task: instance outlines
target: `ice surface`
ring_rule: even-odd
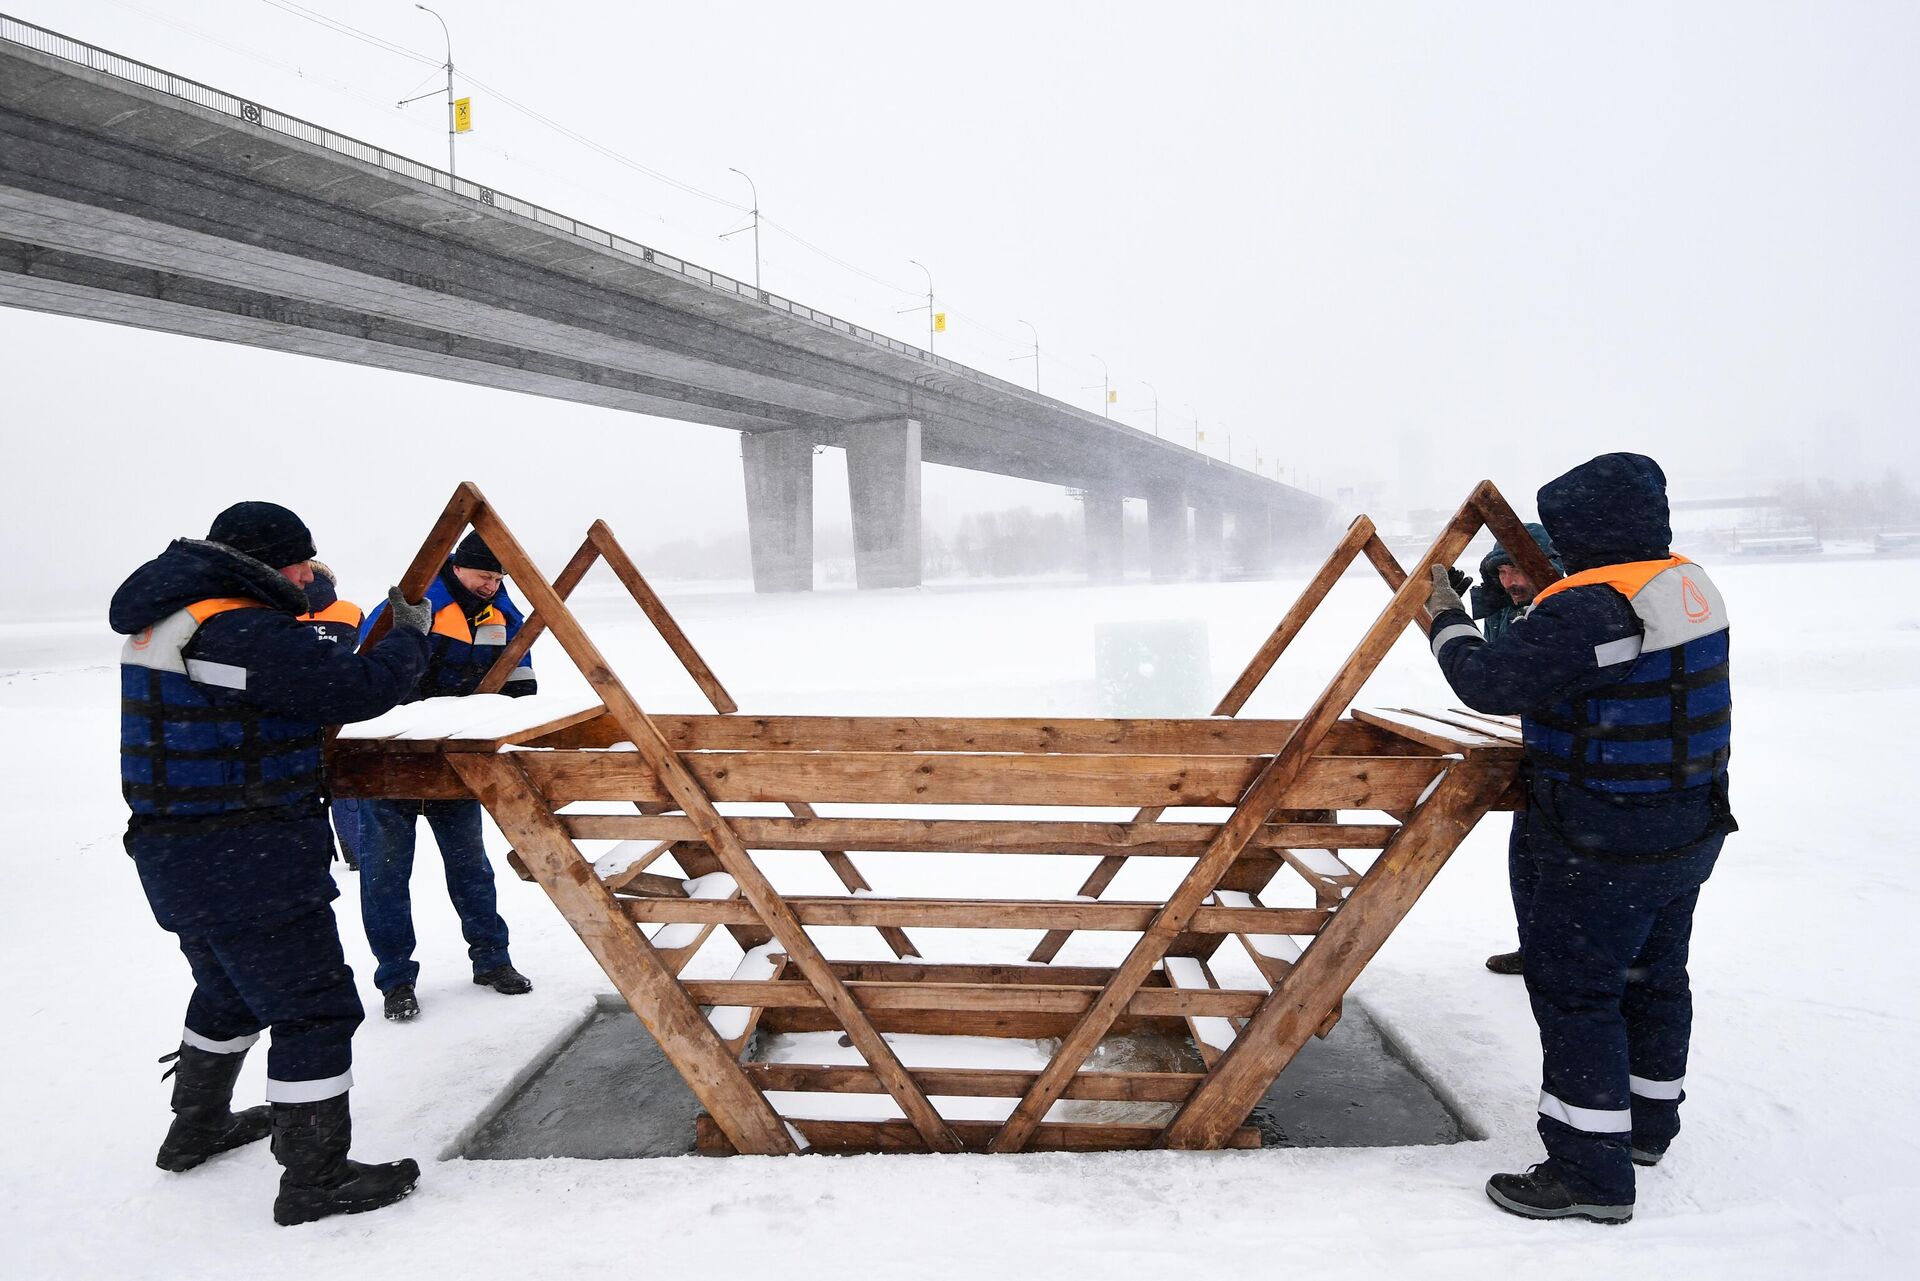
[[[538,887],[501,877],[500,906],[533,993],[508,1000],[470,984],[466,945],[424,850],[414,892],[423,1017],[404,1027],[371,1018],[355,1036],[355,1156],[421,1159],[421,1190],[397,1208],[290,1230],[270,1222],[276,1167],[258,1144],[179,1177],[152,1167],[168,1098],[152,1059],[176,1045],[190,981],[174,941],[155,926],[120,842],[126,813],[116,787],[117,641],[88,619],[57,649],[45,626],[0,622],[0,792],[10,879],[0,910],[1,1013],[12,1034],[3,1118],[11,1160],[0,1167],[0,1276],[78,1281],[226,1276],[240,1265],[263,1281],[334,1275],[372,1281],[608,1274],[643,1236],[646,1270],[675,1278],[726,1269],[796,1281],[846,1281],[870,1262],[937,1281],[977,1281],[1019,1270],[1238,1277],[1296,1258],[1321,1281],[1400,1275],[1521,1276],[1883,1277],[1905,1275],[1920,1248],[1913,1203],[1920,1198],[1920,1100],[1909,1078],[1920,1035],[1910,976],[1920,971],[1920,847],[1904,804],[1920,707],[1920,559],[1711,564],[1741,633],[1731,803],[1742,825],[1702,895],[1691,951],[1696,1028],[1684,1129],[1668,1161],[1641,1177],[1635,1223],[1612,1233],[1500,1216],[1479,1191],[1488,1174],[1541,1160],[1535,1126],[1540,1046],[1521,983],[1485,972],[1480,958],[1513,946],[1504,814],[1490,815],[1465,841],[1352,989],[1404,1052],[1445,1088],[1483,1141],[1431,1148],[1077,1156],[481,1162],[439,1159],[545,1047],[568,1033],[609,982]],[[762,596],[670,596],[681,622],[748,713],[1099,715],[1089,658],[1098,621],[1206,618],[1217,697],[1293,599],[1293,581]],[[881,893],[1066,896],[1093,860],[1036,857],[957,860],[857,854]],[[1343,580],[1244,714],[1297,717],[1380,609],[1378,582]],[[592,636],[650,710],[705,710],[630,601],[581,604]],[[1406,636],[1367,686],[1365,702],[1443,710],[1456,704],[1417,637]],[[340,868],[339,933],[365,1000],[376,1001],[352,875]],[[792,892],[838,893],[817,859],[766,856],[767,873]],[[1062,962],[1113,965],[1131,937],[1079,932]],[[957,960],[984,935],[914,929],[924,951]],[[1157,894],[1182,860],[1137,859],[1125,874]],[[260,1101],[267,1045],[249,1054],[235,1101]],[[574,679],[550,640],[535,647],[543,688]],[[1754,941],[1781,919],[1793,920],[1796,964]],[[739,953],[715,930],[716,976],[731,972]],[[1002,962],[1024,956],[1035,935],[1010,930]],[[1013,1051],[1036,1071],[1046,1042]]]

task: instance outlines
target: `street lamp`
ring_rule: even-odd
[[[1029,328],[1033,335],[1033,349],[1030,354],[1011,358],[1010,364],[1023,360],[1032,359],[1034,363],[1034,388],[1037,394],[1040,390],[1040,349],[1037,328],[1029,322],[1022,320],[1016,322]]]
[[[1153,413],[1153,424],[1154,434],[1158,437],[1160,433],[1159,428],[1159,403],[1156,390],[1152,384],[1142,380],[1140,384],[1149,390],[1153,399],[1152,409]]]
[[[909,260],[911,264],[921,269],[927,278],[927,301],[924,306],[928,316],[928,339],[927,350],[931,353],[934,347],[935,322],[936,318],[933,278],[929,269],[917,260]],[[919,306],[899,310],[899,314],[906,314],[912,311],[921,310]]]
[[[1192,420],[1194,429],[1194,450],[1199,450],[1204,438],[1197,412],[1190,403],[1183,406],[1188,412]]]
[[[456,173],[455,162],[456,117],[453,92],[453,77],[454,67],[451,51],[450,33],[443,17],[426,5],[416,3],[415,8],[433,15],[443,28],[446,44],[446,79],[445,94],[447,109],[449,144],[449,176]],[[401,100],[398,105],[403,107],[410,103],[432,95],[423,94],[413,98]]]
[[[749,175],[736,167],[729,167],[729,171],[736,173],[748,182],[752,193],[751,228],[753,235],[754,259],[754,283],[756,295],[763,293],[761,282],[760,229],[760,211],[758,207],[757,186]],[[740,228],[721,235],[720,239],[725,240],[747,228]]]
[[[1100,385],[1103,393],[1102,400],[1102,407],[1103,417],[1110,417],[1110,405],[1112,397],[1110,382],[1110,375],[1107,364],[1099,355],[1093,353],[1092,358],[1100,363],[1103,371],[1103,381]],[[1092,389],[1090,385],[1082,389]]]

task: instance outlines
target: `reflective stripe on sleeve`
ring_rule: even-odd
[[[509,683],[534,679],[534,670],[529,666],[517,666],[506,679],[505,683]]]
[[[244,691],[247,687],[247,669],[236,665],[189,658],[185,663],[187,676],[197,683]]]
[[[1482,639],[1478,629],[1470,624],[1453,624],[1441,630],[1433,639],[1431,648],[1434,656],[1438,657],[1443,647],[1453,640],[1469,637],[1476,639]]]
[[[1637,658],[1642,650],[1642,638],[1636,635],[1617,639],[1594,647],[1596,665],[1602,667],[1610,666]]]
[[[259,1040],[259,1033],[222,1040],[207,1037],[194,1031],[191,1027],[184,1027],[182,1034],[183,1044],[214,1054],[234,1054],[243,1053]]]
[[[1637,1076],[1630,1076],[1630,1087],[1633,1094],[1643,1098],[1655,1100],[1677,1100],[1682,1097],[1684,1077],[1663,1081],[1649,1079]]]
[[[353,1086],[351,1070],[335,1076],[318,1080],[296,1081],[280,1081],[269,1076],[266,1081],[265,1098],[269,1103],[309,1103],[323,1101],[345,1093]]]
[[[1611,1109],[1598,1109],[1578,1107],[1568,1104],[1543,1089],[1538,1106],[1539,1113],[1576,1129],[1592,1133],[1619,1133],[1630,1132],[1632,1128],[1631,1108]]]

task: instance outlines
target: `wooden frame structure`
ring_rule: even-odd
[[[744,716],[607,528],[598,521],[561,572],[549,581],[476,487],[459,487],[401,582],[417,598],[468,526],[484,536],[532,612],[481,688],[493,692],[539,634],[550,634],[577,666],[599,701],[529,724],[427,738],[339,737],[329,753],[333,790],[342,797],[477,797],[514,846],[516,868],[543,888],[703,1104],[700,1146],[714,1152],[926,1151],[1258,1146],[1244,1119],[1307,1038],[1332,1028],[1345,992],[1472,826],[1490,808],[1512,808],[1519,749],[1509,725],[1470,714],[1346,710],[1400,633],[1423,618],[1427,565],[1452,563],[1484,525],[1543,583],[1557,577],[1491,483],[1480,484],[1409,576],[1361,516],[1209,718],[1155,720]],[[1100,861],[1075,899],[932,899],[875,896],[847,851],[1094,856]],[[1390,602],[1300,720],[1232,720],[1345,571],[1363,555],[1394,590]],[[596,561],[605,559],[714,707],[712,715],[650,715],[631,697],[566,603]],[[1041,1069],[907,1067],[887,1038],[895,1033],[1058,1039],[1058,1050]],[[1028,964],[927,963],[905,932],[910,927],[1045,931]],[[1096,1071],[1088,1061],[1109,1034],[1132,1027],[1191,1035],[1205,1071]],[[1131,807],[1130,822],[1029,818],[821,817],[819,803],[901,806]],[[754,1031],[842,1030],[860,1065],[742,1061]],[[753,852],[820,851],[847,892],[844,896],[781,895]],[[1189,864],[1177,887],[1158,902],[1101,899],[1130,858],[1177,858]],[[1075,1121],[1050,1110],[1063,1099],[1170,1104],[1171,1119],[1157,1124]],[[880,929],[894,960],[833,961],[808,931],[833,925]],[[1092,929],[1137,936],[1118,966],[1053,964],[1071,933]],[[687,964],[721,926],[745,954],[733,979],[684,978]],[[808,1116],[804,1100],[822,1094],[872,1094],[878,1115],[854,1120]],[[1208,964],[1225,947],[1243,949],[1264,981],[1258,987],[1220,988]],[[949,1120],[934,1098],[1015,1100],[1003,1120]],[[1225,821],[1164,820],[1174,807],[1231,808]],[[576,841],[637,842],[596,866]],[[738,802],[783,804],[786,817],[725,815]],[[624,803],[632,813],[569,813],[586,801]],[[1342,822],[1342,811],[1377,811],[1393,821]],[[1312,906],[1269,906],[1296,892],[1303,881]],[[1342,854],[1379,850],[1363,873]],[[777,1111],[767,1091],[803,1102]]]

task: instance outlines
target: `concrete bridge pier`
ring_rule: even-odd
[[[1083,498],[1089,577],[1096,583],[1120,582],[1124,576],[1124,496],[1120,491],[1088,489]]]
[[[1269,574],[1274,566],[1273,541],[1273,522],[1271,510],[1265,507],[1243,507],[1234,512],[1232,558],[1236,567],[1243,574],[1258,576]]]
[[[800,431],[743,433],[742,444],[753,580],[756,592],[808,591],[813,588],[813,474],[814,442]]]
[[[1196,506],[1193,510],[1194,569],[1198,577],[1211,580],[1220,578],[1225,568],[1225,511],[1216,506]]]
[[[1187,502],[1184,489],[1177,485],[1160,485],[1148,493],[1149,567],[1154,581],[1174,581],[1184,578],[1189,571],[1190,549]]]
[[[921,475],[922,463],[921,422],[907,418],[853,423],[844,430],[855,550],[856,586],[861,589],[913,587],[922,582]]]

